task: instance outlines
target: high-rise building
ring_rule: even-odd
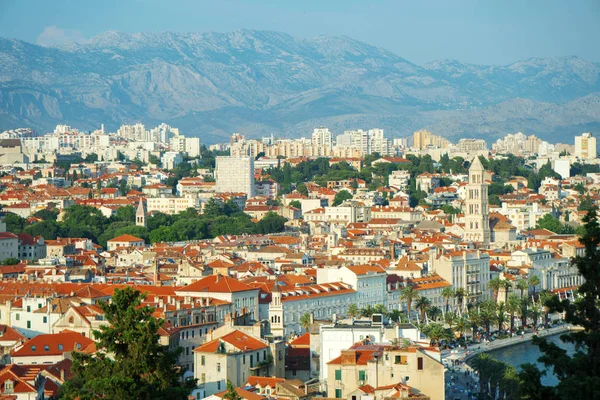
[[[254,159],[251,157],[236,157],[218,156],[216,160],[215,176],[217,193],[227,193],[231,192],[240,193],[245,193],[249,198],[254,196],[255,185],[254,178]]]
[[[450,143],[448,140],[440,136],[432,134],[431,132],[425,130],[422,130],[414,132],[413,137],[413,145],[416,149],[420,150],[424,149],[428,147],[441,148],[445,148],[449,147]]]
[[[484,179],[484,169],[479,157],[475,157],[469,169],[469,182],[466,187],[465,216],[465,239],[469,241],[478,242],[488,245],[490,241],[491,235],[489,223],[488,196],[488,185]]]
[[[584,159],[593,159],[597,157],[596,138],[590,133],[584,133],[580,136],[575,136],[575,156]]]
[[[332,145],[332,134],[328,128],[320,127],[313,130],[311,142],[312,146],[325,146],[331,149]]]
[[[459,152],[469,153],[474,152],[478,152],[487,150],[487,145],[485,140],[481,139],[474,139],[468,138],[466,139],[460,139],[457,145],[457,148]]]

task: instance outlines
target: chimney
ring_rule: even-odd
[[[60,370],[60,378],[62,382],[65,382],[66,378],[65,374],[65,370],[66,369],[62,368]]]
[[[342,350],[341,353],[341,364],[344,365],[355,365],[356,363],[356,350]]]

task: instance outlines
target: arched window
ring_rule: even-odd
[[[72,316],[70,316],[68,320],[69,325],[70,324],[74,324],[74,317]]]

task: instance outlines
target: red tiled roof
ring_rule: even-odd
[[[250,286],[237,280],[227,276],[217,275],[212,275],[201,279],[177,290],[180,292],[206,292],[227,293],[231,293],[252,290],[258,290]]]
[[[238,330],[235,330],[217,339],[208,342],[194,349],[194,352],[203,352],[214,353],[219,349],[221,342],[226,342],[238,349],[242,351],[255,351],[269,347],[263,342]]]

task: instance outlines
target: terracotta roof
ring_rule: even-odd
[[[177,290],[179,292],[200,292],[231,293],[252,290],[258,290],[250,286],[237,280],[227,276],[217,275],[212,275],[201,279]]]
[[[194,352],[202,352],[215,353],[220,348],[221,342],[225,342],[231,345],[241,351],[254,351],[266,348],[269,346],[260,340],[248,335],[245,333],[238,330],[235,330],[217,339],[208,342],[194,349]]]
[[[11,351],[12,357],[41,356],[55,355],[61,355],[66,352],[79,351],[83,351],[89,346],[95,343],[93,340],[88,338],[77,332],[69,331],[63,331],[56,334],[44,334],[36,336],[25,343],[18,349]]]
[[[145,240],[131,235],[125,234],[109,240],[106,242],[142,242]]]

